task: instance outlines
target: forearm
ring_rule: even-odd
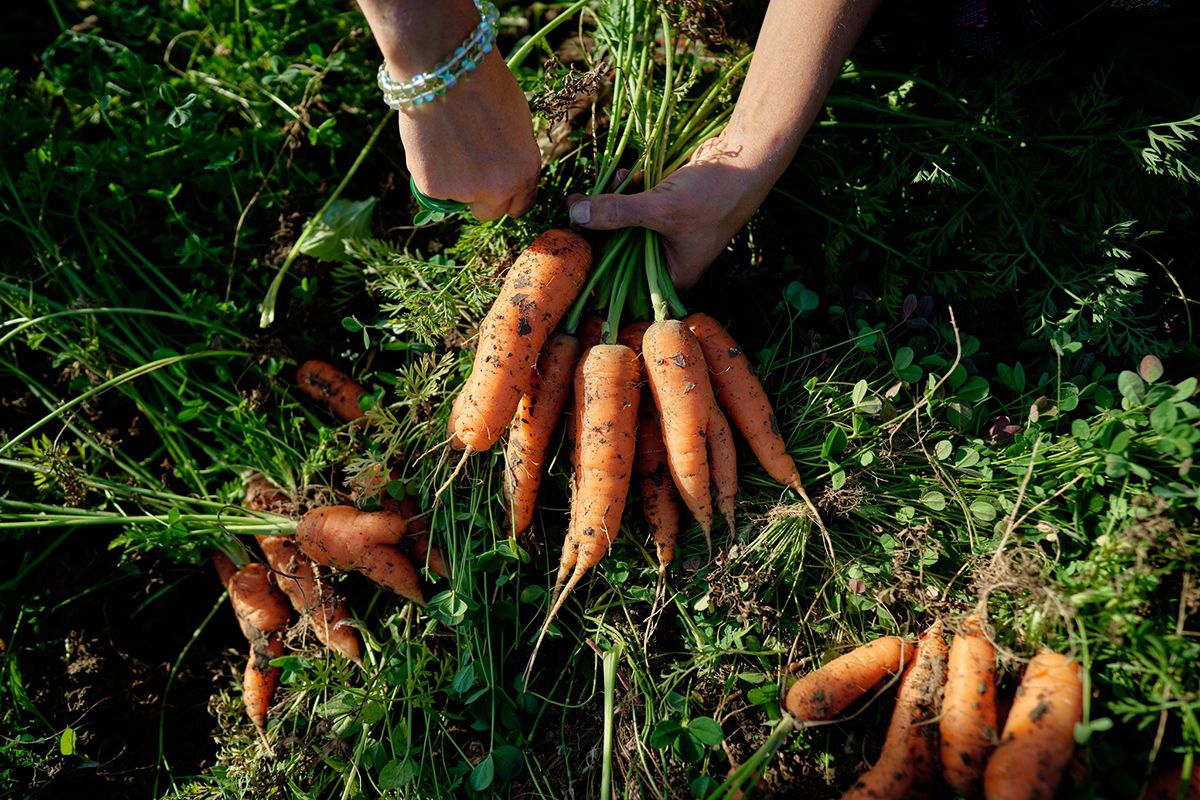
[[[794,156],[801,141],[823,106],[826,95],[841,66],[878,4],[878,0],[771,0],[757,43],[753,60],[725,136],[727,143],[742,150],[741,156],[760,179],[756,183],[765,185],[764,194],[783,172]]]
[[[480,22],[480,15],[472,0],[357,0],[394,79],[404,80],[431,69],[450,55]]]

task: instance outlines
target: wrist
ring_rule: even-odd
[[[406,81],[421,73],[432,69],[453,53],[480,23],[480,12],[471,0],[439,0],[433,3],[422,0],[358,0],[387,65],[389,74],[397,81]]]

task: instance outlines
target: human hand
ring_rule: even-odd
[[[661,234],[672,280],[677,287],[685,289],[693,285],[757,209],[778,176],[775,162],[757,147],[727,133],[708,139],[695,152],[689,162],[651,189],[635,194],[571,195],[568,202],[572,223],[591,230],[609,230],[627,227],[644,227]]]
[[[400,113],[399,126],[409,170],[421,192],[430,197],[465,202],[478,220],[490,220],[504,215],[519,216],[533,206],[541,157],[533,135],[531,115],[523,93],[497,51],[491,52],[470,76],[432,103],[424,104]]]

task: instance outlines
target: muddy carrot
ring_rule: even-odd
[[[696,338],[681,321],[669,320],[652,324],[645,332],[642,343],[645,368],[660,416],[669,467],[675,484],[684,502],[699,523],[707,541],[711,541],[712,505],[709,486],[710,472],[706,442],[706,435],[713,398],[708,372]]]
[[[636,438],[641,372],[636,355],[629,348],[619,345],[599,345],[589,350],[583,361],[583,399],[579,430],[581,440],[580,461],[572,504],[571,528],[560,565],[571,562],[570,577],[557,597],[543,627],[526,672],[531,670],[542,638],[567,597],[585,574],[601,560],[619,531],[631,480]]]
[[[1074,726],[1082,720],[1083,696],[1079,665],[1067,656],[1043,649],[1027,666],[997,746],[987,764],[984,777],[984,795],[989,800],[1048,800],[1054,796],[1075,747]]]
[[[843,800],[900,800],[904,798],[930,796],[934,787],[938,769],[937,720],[940,711],[946,666],[946,647],[940,623],[936,623],[919,640],[915,657],[902,677],[895,708],[878,762],[843,795]]]
[[[296,533],[297,544],[305,554],[319,564],[336,569],[358,571],[373,581],[419,604],[425,603],[416,571],[408,557],[396,547],[406,530],[405,519],[397,512],[361,512],[351,506],[331,506],[310,511],[300,520]]]
[[[259,536],[259,545],[273,574],[274,581],[309,628],[321,643],[357,663],[361,663],[361,646],[356,632],[350,623],[350,615],[343,601],[333,593],[332,588],[321,580],[312,561],[301,553],[292,537],[277,535]]]
[[[711,408],[705,439],[709,449],[709,463],[714,492],[716,508],[726,521],[732,534],[735,530],[735,499],[737,488],[737,455],[730,428],[725,416],[714,402]]]
[[[943,776],[948,786],[960,795],[971,797],[980,793],[986,760],[998,741],[997,712],[995,677],[995,650],[985,634],[977,616],[971,615],[960,627],[950,648],[942,717],[939,723]]]
[[[894,635],[874,640],[832,660],[815,671],[801,678],[790,688],[786,700],[786,709],[798,721],[821,721],[831,719],[886,678],[900,673],[915,653],[914,644]]]
[[[302,363],[296,372],[296,380],[301,390],[315,401],[325,406],[336,416],[346,421],[353,421],[365,415],[360,406],[360,399],[367,394],[366,390],[355,382],[345,373],[328,363],[317,359],[312,359]]]
[[[243,699],[248,715],[258,730],[263,731],[270,701],[278,681],[280,671],[268,663],[271,659],[281,657],[283,653],[281,634],[287,627],[292,616],[286,600],[273,584],[269,571],[262,564],[252,563],[236,571],[230,578],[227,585],[229,596],[243,634],[250,643],[250,653],[243,680]]]
[[[655,542],[660,573],[665,571],[668,564],[673,560],[680,526],[680,501],[666,462],[666,451],[657,412],[652,399],[644,396],[640,402],[635,463],[644,514]]]
[[[546,453],[572,388],[573,375],[579,356],[579,341],[573,336],[558,334],[549,342],[539,358],[529,389],[522,397],[511,427],[506,456],[505,489],[513,536],[524,534],[531,524]]]
[[[580,291],[591,264],[591,248],[580,235],[564,230],[550,230],[538,237],[520,256],[509,271],[499,296],[481,324],[473,370],[466,383],[452,434],[471,451],[486,450],[492,446],[513,418],[522,395],[528,387],[537,357],[563,314]]]

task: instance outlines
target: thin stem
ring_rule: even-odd
[[[603,655],[604,709],[604,720],[601,781],[600,796],[601,800],[612,800],[612,771],[616,673],[622,647],[618,645]]]

